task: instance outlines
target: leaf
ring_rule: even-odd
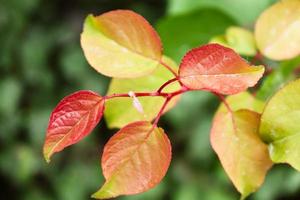
[[[190,12],[200,8],[212,8],[220,10],[234,19],[241,25],[247,25],[252,24],[262,11],[276,0],[217,0],[196,0],[198,1],[192,0],[168,0],[168,6],[167,10],[169,15],[176,15]],[[208,20],[210,19],[205,19]]]
[[[256,47],[254,35],[248,30],[240,27],[234,26],[230,26],[226,31],[225,36],[217,36],[211,39],[209,43],[217,43],[226,47],[232,48],[235,51],[240,54],[247,56],[254,56],[256,53]]]
[[[235,25],[235,21],[227,15],[220,11],[215,9],[200,9],[193,12],[180,15],[176,16],[168,16],[161,19],[158,23],[156,27],[164,45],[164,54],[172,57],[175,61],[180,62],[180,60],[184,55],[187,51],[200,45],[205,44],[215,35],[223,34],[225,32],[226,28],[232,25]]]
[[[209,43],[216,43],[221,45],[225,47],[231,48],[227,41],[226,37],[224,36],[226,35],[217,35],[219,36],[214,36],[214,37],[210,39]]]
[[[160,109],[164,102],[164,97],[138,97],[139,100],[143,108],[144,113],[140,113],[137,109],[132,106],[133,98],[119,98],[111,99],[106,102],[105,117],[107,124],[110,128],[119,128],[124,126],[129,123],[136,121],[143,120],[150,121],[155,118]],[[119,93],[128,93],[129,91],[138,92],[150,92],[158,90],[161,85],[167,81],[173,78],[173,76],[165,67],[160,65],[152,74],[142,77],[133,79],[120,79],[116,78],[112,79],[109,87],[108,94]],[[174,83],[167,86],[164,90],[164,92],[171,92],[180,89],[180,85],[178,83]],[[162,60],[166,63],[177,72],[178,69],[177,65],[171,59],[164,56]],[[165,112],[172,108],[178,100],[178,96],[170,101]]]
[[[81,35],[81,45],[89,64],[99,72],[107,76],[113,77],[126,78],[137,77],[149,74],[158,66],[162,55],[162,47],[159,36],[147,21],[143,17],[138,14],[128,10],[117,10],[108,12],[96,17],[89,15],[85,20],[83,33]]]
[[[91,91],[83,90],[74,93],[66,97],[62,100],[58,104],[51,114],[48,126],[47,131],[46,137],[44,145],[44,156],[47,162],[50,162],[50,158],[53,154],[62,150],[66,147],[76,143],[82,139],[91,132],[94,128],[99,122],[102,116],[104,107],[104,102],[101,96]]]
[[[245,90],[249,87],[254,86],[264,73],[264,66],[251,66],[236,53],[232,49],[216,44],[208,44],[192,50],[185,55],[180,65],[179,72],[180,81],[189,89],[202,90],[207,90],[226,95],[235,94]]]
[[[241,109],[245,109],[253,111],[258,113],[262,113],[265,105],[264,102],[261,101],[248,92],[241,92],[241,93],[233,95],[228,96],[226,99],[226,101],[229,105],[232,111],[237,111]],[[217,111],[217,113],[220,112],[227,113],[228,111],[228,110],[224,104],[223,102],[219,107]]]
[[[279,66],[272,71],[272,73],[267,76],[266,77],[263,81],[261,86],[258,91],[257,90],[256,96],[261,99],[266,99],[272,96],[279,88],[283,86],[288,82],[295,79],[297,77],[294,72],[300,67],[300,57],[299,57],[294,58],[294,59],[281,62]]]
[[[266,174],[272,165],[272,163],[269,157],[267,145],[263,143],[259,137],[258,131],[258,127],[260,119],[260,115],[258,113],[248,110],[238,110],[237,112],[231,113],[218,112],[215,117],[211,131],[211,143],[214,150],[217,154],[226,172],[237,189],[241,194],[243,199],[244,198],[255,191],[262,185]]]
[[[137,194],[149,190],[158,184],[165,175],[169,166],[171,158],[171,147],[170,142],[167,136],[161,128],[154,127],[151,123],[144,121],[139,121],[127,125],[114,135],[105,146],[102,158],[102,167],[104,176],[106,180],[105,184],[92,197],[94,198],[103,199],[115,197],[121,195]]]
[[[299,122],[300,114],[300,79],[299,79],[290,83],[278,91],[270,100],[267,104],[261,118],[260,133],[265,142],[269,143],[269,151],[272,161],[278,163],[287,163],[299,171],[300,171],[300,159],[299,155],[300,151],[300,147],[299,143],[300,137],[300,126]]]
[[[255,35],[258,47],[264,56],[276,60],[280,60],[289,59],[294,57],[300,54],[300,28],[299,30],[300,22],[300,0],[283,0],[278,2],[263,12],[258,19],[255,26]]]

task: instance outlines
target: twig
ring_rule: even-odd
[[[169,80],[162,85],[157,91],[158,93],[162,93],[160,92],[168,85],[176,81],[178,81],[178,79],[176,78],[172,78],[174,79]]]
[[[178,76],[177,72],[176,72],[168,65],[162,61],[160,61],[160,65],[161,64],[167,69],[177,78],[178,78]]]

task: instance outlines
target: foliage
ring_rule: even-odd
[[[151,0],[133,1],[128,0],[118,1],[76,1],[72,3],[56,0],[51,1],[29,0],[20,1],[14,0],[0,0],[0,42],[2,47],[0,53],[0,173],[0,199],[23,200],[52,200],[56,199],[71,200],[86,200],[105,180],[101,173],[99,162],[103,147],[116,130],[106,128],[110,125],[106,113],[118,105],[116,113],[129,110],[141,118],[132,121],[154,119],[165,98],[157,97],[137,97],[146,113],[148,102],[161,102],[146,119],[133,105],[133,98],[115,98],[107,101],[103,121],[85,139],[51,159],[52,164],[47,166],[42,157],[41,151],[49,118],[51,111],[62,97],[79,90],[91,90],[104,95],[110,87],[108,77],[99,75],[89,66],[80,47],[80,34],[84,18],[90,13],[97,14],[116,9],[130,9],[145,17],[157,30],[164,45],[164,53],[179,62],[184,54],[189,50],[207,43],[212,39],[219,36],[226,41],[224,45],[233,49],[251,63],[266,66],[266,75],[248,94],[244,92],[228,96],[226,100],[233,110],[244,108],[243,102],[247,103],[246,108],[261,114],[266,102],[282,87],[299,76],[299,57],[291,60],[273,61],[261,55],[245,54],[233,45],[235,40],[244,41],[245,37],[240,34],[231,35],[234,40],[227,40],[227,34],[232,27],[245,30],[252,33],[255,21],[261,12],[277,0],[199,0],[195,1],[183,0],[155,1]],[[165,199],[182,200],[188,199],[219,200],[227,200],[238,199],[238,194],[223,169],[209,142],[212,118],[218,104],[217,98],[207,92],[195,91],[182,94],[176,105],[168,104],[172,108],[162,116],[159,124],[167,132],[172,144],[172,161],[167,174],[157,186],[150,190],[141,194],[118,197],[123,200],[161,200]],[[299,199],[300,177],[298,172],[287,165],[277,164],[270,169],[261,188],[248,198],[252,200],[290,200]],[[152,76],[140,77],[138,86],[145,87],[138,92],[152,91],[174,75],[161,72],[162,79],[154,85],[141,85],[142,80]],[[124,91],[111,91],[109,95],[115,93],[129,93],[134,87],[129,85],[119,89]],[[179,89],[179,83],[175,82],[164,89],[169,92]],[[118,84],[123,85],[132,81],[122,79]],[[122,116],[115,114],[114,119],[122,121]],[[226,106],[222,103],[219,110],[227,111]],[[158,67],[154,70],[169,71],[165,68]],[[122,101],[126,102],[126,107],[120,105]],[[128,122],[124,122],[119,127],[125,126]],[[258,101],[256,97],[263,101]]]
[[[90,15],[86,18],[81,36],[81,45],[87,59],[93,68],[104,75],[120,79],[124,84],[113,84],[116,90],[127,84],[131,87],[124,89],[125,93],[112,93],[102,97],[94,92],[82,90],[64,98],[53,111],[50,118],[44,148],[45,159],[49,161],[53,153],[61,151],[66,147],[76,143],[88,135],[99,122],[104,112],[106,103],[112,99],[121,98],[131,98],[133,108],[142,115],[139,116],[131,110],[126,111],[130,119],[123,117],[115,127],[122,127],[105,145],[101,161],[102,170],[106,180],[104,184],[92,197],[99,199],[104,199],[144,192],[156,186],[165,175],[169,167],[171,158],[171,147],[169,139],[162,129],[158,127],[158,122],[172,99],[180,96],[184,93],[197,90],[208,91],[219,97],[223,104],[219,109],[214,118],[211,130],[210,141],[226,172],[243,199],[258,189],[263,183],[267,173],[274,163],[288,163],[298,170],[298,151],[295,139],[299,128],[295,122],[298,117],[299,106],[298,93],[300,86],[298,81],[289,84],[275,94],[265,105],[247,93],[238,94],[256,85],[265,72],[264,64],[260,54],[255,55],[263,65],[255,66],[247,62],[232,49],[215,43],[204,45],[188,51],[182,59],[178,71],[166,62],[166,58],[162,59],[162,45],[156,32],[143,17],[131,11],[125,10],[117,10],[108,12],[96,17]],[[292,10],[300,10],[300,4],[299,0],[286,0],[277,3],[262,13],[258,19],[255,28],[255,41],[250,31],[238,28],[229,28],[224,38],[217,38],[218,41],[247,55],[254,55],[256,44],[263,55],[278,60],[294,57],[300,53],[289,41],[293,39],[298,40],[298,29],[293,26],[298,23],[298,14],[291,14]],[[152,98],[162,97],[163,101],[155,114],[148,117],[153,111],[149,109],[145,110],[137,97]],[[154,71],[158,68],[164,68],[168,70],[160,73],[169,73],[173,76],[157,86],[151,78],[157,78],[161,75]],[[147,75],[146,80],[146,90],[148,85],[155,88],[149,91],[135,91],[142,89],[138,86]],[[174,83],[180,84],[178,89],[165,91],[166,87]],[[236,95],[227,100],[221,95]],[[289,26],[287,30],[283,29],[286,22]],[[278,33],[278,25],[283,32]],[[278,19],[269,23],[271,18]],[[118,116],[118,112],[114,111],[114,116]],[[291,53],[285,49],[291,48]],[[146,116],[149,121],[143,121]],[[237,100],[246,100],[241,103]]]

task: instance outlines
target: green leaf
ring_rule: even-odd
[[[258,91],[257,92],[257,97],[261,99],[266,99],[270,97],[272,95],[281,87],[289,81],[295,79],[296,75],[292,72],[294,72],[296,68],[300,67],[300,56],[296,58],[291,60],[281,62],[279,66],[273,70],[273,72],[264,79],[262,85]]]
[[[183,55],[190,49],[206,43],[215,35],[223,34],[228,26],[234,25],[235,23],[230,17],[223,13],[217,10],[213,9],[200,9],[202,10],[197,10],[191,13],[175,16],[171,16],[161,19],[157,25],[157,30],[159,33],[163,42],[166,55],[170,56],[179,62]]]
[[[230,112],[218,112],[214,119],[211,131],[211,143],[214,150],[217,154],[226,172],[237,189],[242,194],[242,199],[246,197],[251,193],[257,190],[261,186],[264,181],[265,175],[272,165],[268,152],[267,145],[263,143],[259,136],[258,131],[260,116],[258,113],[248,110],[239,110],[232,113]]]
[[[234,26],[227,28],[225,35],[223,36],[219,36],[213,37],[210,41],[210,43],[217,43],[227,47],[229,47],[233,49],[240,54],[247,56],[254,56],[256,53],[256,46],[254,37],[253,33],[246,29],[240,27]]]
[[[262,137],[269,145],[269,151],[272,161],[278,163],[287,163],[299,171],[300,171],[300,159],[299,155],[300,151],[300,147],[299,143],[300,137],[300,126],[299,122],[300,114],[300,79],[299,79],[290,83],[278,91],[270,100],[267,104],[261,118],[260,133]]]
[[[227,41],[225,36],[223,35],[217,35],[219,36],[215,36],[212,38],[211,39],[209,42],[210,43],[216,43],[226,47],[230,48],[230,47]]]
[[[196,0],[198,1],[192,0],[168,0],[169,4],[168,5],[168,13],[172,15],[186,13],[192,11],[196,9],[207,7],[215,8],[221,10],[232,17],[240,23],[238,24],[250,24],[254,22],[254,21],[263,10],[268,7],[271,3],[276,0]]]
[[[105,117],[107,123],[110,128],[119,128],[131,122],[142,120],[150,121],[156,116],[160,109],[165,99],[161,97],[138,97],[139,100],[143,108],[144,113],[140,113],[132,104],[133,98],[119,98],[111,99],[106,102]],[[138,92],[148,92],[155,91],[164,83],[169,80],[173,78],[173,76],[164,66],[160,65],[152,74],[144,77],[132,79],[120,79],[114,78],[111,82],[109,87],[108,94],[119,93],[128,93],[129,91]],[[176,91],[174,90],[180,89],[180,85],[177,83],[173,83],[166,87],[164,91],[167,92]],[[172,60],[166,57],[163,57],[163,61],[170,65],[176,72],[178,67]],[[178,99],[176,98],[170,102],[167,108],[167,110],[174,106]]]

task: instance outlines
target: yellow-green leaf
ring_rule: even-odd
[[[256,54],[256,50],[255,39],[253,33],[246,29],[240,27],[236,27],[232,26],[234,27],[229,27],[226,31],[226,38],[227,42],[231,48],[232,48],[237,52],[243,55],[248,56],[253,56]]]
[[[268,152],[267,145],[262,142],[259,136],[258,131],[260,116],[258,113],[248,110],[239,110],[233,113],[227,112],[218,112],[214,119],[211,131],[211,143],[214,150],[217,154],[226,172],[233,183],[242,196],[244,198],[259,188],[263,182],[267,172],[272,165]]]
[[[211,39],[209,43],[217,43],[222,45],[233,49],[240,54],[247,56],[254,56],[256,53],[256,48],[255,39],[253,33],[246,29],[236,26],[230,26],[226,31],[225,35],[217,36]]]
[[[262,53],[264,55],[272,59],[277,60],[289,59],[295,57],[300,54],[300,2],[299,0],[281,0],[263,12],[257,21],[255,28],[255,36],[257,43],[258,47]]]
[[[99,72],[107,76],[114,77],[128,78],[133,77],[139,77],[151,73],[159,64],[162,54],[162,47],[159,36],[148,22],[141,16],[133,11],[123,10],[117,10],[108,12],[96,17],[89,15],[85,20],[83,32],[81,35],[81,44],[86,58],[90,65]]]
[[[119,98],[111,99],[106,102],[105,117],[107,123],[110,128],[118,128],[122,127],[128,123],[140,120],[145,120],[150,121],[156,116],[160,109],[164,101],[164,97],[138,97],[139,100],[143,108],[144,113],[140,113],[136,108],[132,106],[132,98]],[[171,79],[174,78],[171,72],[166,69],[165,67],[160,65],[152,74],[143,77],[132,79],[122,79],[114,78],[111,82],[109,87],[108,94],[119,93],[128,93],[129,91],[138,92],[147,92],[156,91],[162,84]],[[173,83],[166,87],[164,91],[168,92],[174,91],[180,89],[180,85],[177,83]],[[176,71],[178,67],[172,60],[164,56],[162,60],[170,66]],[[178,99],[179,98],[174,98],[168,105],[166,111],[175,105]]]
[[[262,112],[264,108],[264,102],[261,101],[256,98],[251,94],[248,92],[243,92],[235,95],[231,95],[226,98],[226,101],[229,105],[231,109],[231,110],[236,111],[242,109],[246,109],[257,112],[258,113],[262,113]],[[223,102],[219,107],[217,112],[229,112]]]
[[[299,79],[290,83],[278,91],[270,100],[267,104],[261,118],[260,133],[262,137],[269,145],[269,150],[271,158],[273,162],[280,163],[287,163],[299,171],[300,171],[300,127],[299,118],[300,120],[300,79]]]

